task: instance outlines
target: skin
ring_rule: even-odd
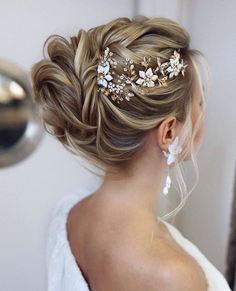
[[[97,290],[108,290],[97,271],[102,268],[106,274],[107,282],[112,281],[116,275],[112,275],[112,270],[120,269],[120,258],[126,261],[128,266],[131,261],[133,266],[146,265],[140,258],[146,258],[147,253],[157,261],[164,262],[169,262],[174,258],[179,258],[181,263],[185,261],[194,268],[197,279],[201,285],[199,290],[206,290],[206,279],[200,267],[193,258],[184,251],[175,241],[164,224],[157,219],[159,212],[159,201],[167,168],[166,159],[161,150],[168,151],[168,146],[179,133],[183,125],[177,121],[175,117],[168,117],[156,128],[150,131],[146,145],[143,151],[136,156],[130,167],[116,174],[115,179],[107,173],[101,186],[92,194],[83,199],[72,208],[68,216],[67,226],[68,238],[73,253],[85,278],[95,286]],[[201,103],[202,99],[199,85],[196,81],[192,106],[192,121],[194,125],[202,109]],[[204,119],[194,140],[194,150],[198,151],[202,141],[205,126]],[[160,263],[158,276],[165,277],[164,263]],[[191,159],[189,154],[185,160]]]

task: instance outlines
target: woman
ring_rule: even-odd
[[[103,182],[95,192],[82,199],[75,195],[64,198],[57,206],[49,230],[47,259],[48,273],[48,290],[52,290],[139,291],[177,291],[230,290],[225,278],[200,251],[197,247],[183,236],[176,227],[164,220],[173,216],[182,208],[190,192],[186,189],[181,170],[181,162],[192,160],[196,168],[195,156],[200,147],[204,129],[204,116],[206,104],[201,78],[197,64],[198,57],[203,56],[200,51],[189,48],[190,37],[187,31],[177,23],[169,19],[160,17],[150,19],[143,16],[137,16],[132,19],[120,18],[86,31],[81,29],[77,36],[71,37],[69,41],[58,35],[51,36],[47,41],[47,57],[34,65],[32,69],[34,100],[38,106],[46,130],[53,135],[70,151],[85,158],[105,171]],[[161,217],[158,209],[159,205],[160,195],[167,195],[172,183],[170,169],[175,171],[182,196],[181,202],[173,211]]]

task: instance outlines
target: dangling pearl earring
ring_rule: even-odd
[[[163,194],[166,195],[168,194],[169,189],[171,185],[171,179],[169,175],[167,175],[166,179],[166,183],[164,188],[163,189]]]
[[[167,159],[167,166],[168,166],[175,161],[178,155],[182,150],[182,147],[178,145],[179,139],[177,135],[176,137],[172,143],[168,146],[169,153],[168,153],[165,151],[164,150],[162,151]],[[166,195],[168,194],[169,189],[171,185],[171,179],[169,175],[169,166],[168,168],[168,174],[166,178],[166,181],[165,186],[163,189],[163,194]]]

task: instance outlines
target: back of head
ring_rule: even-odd
[[[87,31],[80,29],[77,36],[73,36],[68,40],[60,35],[52,35],[45,41],[45,58],[32,66],[32,77],[34,100],[39,108],[45,129],[54,136],[70,151],[81,156],[103,168],[107,166],[121,166],[127,164],[142,147],[147,133],[169,115],[174,115],[178,121],[183,122],[190,121],[192,95],[195,72],[194,57],[201,54],[198,50],[190,49],[190,37],[187,31],[176,22],[163,17],[149,18],[140,15],[130,19],[125,17],[116,19],[105,24],[92,28]],[[141,64],[146,57],[150,57],[150,66],[155,66],[158,57],[163,62],[170,59],[174,51],[178,51],[183,59],[188,65],[184,76],[180,74],[168,80],[167,86],[147,86],[142,93],[131,85],[129,89],[133,96],[129,101],[124,98],[122,102],[117,102],[116,98],[111,98],[98,89],[98,63],[107,47],[113,53],[112,58],[116,62],[116,66],[113,70],[115,74],[121,75],[124,70],[125,61],[131,59],[137,71],[143,70]],[[191,127],[191,138],[193,133]]]

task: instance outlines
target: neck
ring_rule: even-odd
[[[166,176],[166,162],[162,155],[157,155],[155,152],[155,155],[145,155],[141,158],[139,157],[133,165],[127,169],[120,171],[115,177],[107,173],[101,186],[96,192],[110,203],[124,207],[130,207],[136,211],[146,213],[155,219],[159,216],[159,205],[160,193],[162,192],[163,180]]]

